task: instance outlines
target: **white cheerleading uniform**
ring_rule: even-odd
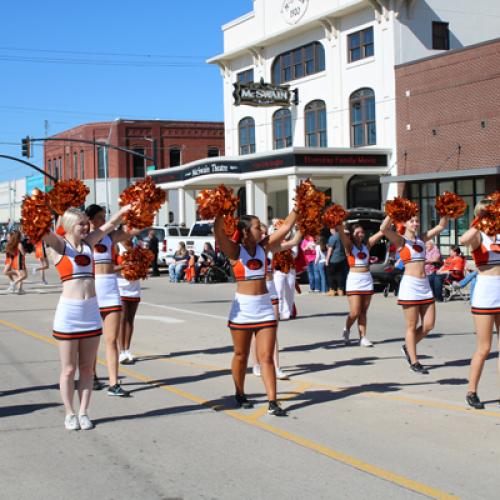
[[[275,269],[273,277],[276,290],[279,300],[279,315],[281,320],[288,320],[293,315],[295,295],[296,272],[295,268],[291,268],[288,273],[283,273],[281,270]],[[295,248],[291,250],[296,258],[297,249]]]
[[[61,296],[56,309],[53,326],[53,336],[59,340],[78,340],[102,335],[102,323],[97,301],[95,296],[85,300],[69,298]],[[62,282],[79,279],[94,279],[94,265],[92,257],[92,251],[88,244],[82,241],[82,252],[76,249],[66,240],[63,254],[55,265]]]
[[[107,313],[122,310],[122,305],[120,297],[120,293],[116,273],[111,274],[96,274],[96,293],[101,313]],[[111,237],[107,234],[100,242],[95,245],[93,250],[94,260],[96,264],[115,264],[115,258],[113,244]]]
[[[374,290],[373,279],[370,272],[359,272],[349,271],[346,282],[346,293],[348,296],[353,295],[374,295]],[[350,268],[364,268],[369,267],[370,262],[369,261],[370,257],[368,248],[364,243],[360,249],[353,245],[347,259]]]
[[[269,293],[261,295],[247,295],[236,293],[231,309],[228,322],[229,328],[233,330],[242,330],[255,331],[263,328],[276,327],[277,323],[274,312]],[[255,256],[250,256],[244,246],[240,244],[240,252],[238,261],[233,266],[233,271],[236,281],[259,280],[265,280],[267,271],[267,261],[264,249],[261,245],[257,245]]]
[[[427,277],[420,278],[403,274],[398,293],[398,304],[404,306],[432,304],[435,300]],[[405,243],[400,252],[400,257],[404,264],[421,261],[425,263],[425,244],[422,240],[418,238],[414,241],[404,238]]]
[[[493,315],[500,314],[500,276],[478,274],[471,305],[471,310],[473,314],[480,315]],[[484,266],[496,266],[500,265],[500,234],[497,234],[494,240],[481,231],[481,245],[471,253],[477,267]]]
[[[141,298],[141,287],[140,280],[136,280],[130,281],[126,279],[120,274],[118,274],[117,279],[120,296],[122,302],[140,302]],[[117,254],[116,261],[117,265],[120,265],[122,261],[122,254],[128,250],[122,243],[118,243],[119,256]]]
[[[268,267],[266,277],[266,285],[272,304],[275,305],[279,304],[279,298],[274,281],[274,270],[272,266],[273,256],[272,252],[269,252],[267,259],[267,263]]]

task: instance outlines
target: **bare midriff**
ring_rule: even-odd
[[[500,276],[500,265],[496,264],[492,264],[490,265],[484,265],[478,266],[477,270],[479,275],[494,276]]]
[[[352,266],[354,267],[350,267],[349,272],[360,273],[364,273],[369,272],[369,267],[365,266],[359,267]]]
[[[96,263],[95,266],[95,274],[104,275],[111,274],[115,274],[115,264],[111,263]]]
[[[237,286],[236,293],[244,295],[251,295],[255,296],[268,294],[266,283],[266,281],[263,277],[263,279],[243,281],[237,282]]]
[[[62,291],[62,297],[79,300],[86,300],[92,298],[96,296],[95,285],[94,279],[89,277],[90,278],[82,278],[69,280],[63,282]]]
[[[404,274],[418,278],[424,278],[426,277],[425,270],[425,262],[423,261],[411,261],[405,263],[405,269]]]

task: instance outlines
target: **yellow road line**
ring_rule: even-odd
[[[266,423],[251,416],[247,416],[234,410],[222,410],[225,414],[254,427],[259,428],[303,447],[317,452],[334,460],[383,480],[385,480],[402,487],[430,497],[442,500],[450,500],[460,498],[445,492],[368,463],[346,454],[334,450],[321,444]],[[156,384],[152,378],[127,368],[121,371],[136,379],[156,386],[171,393],[204,406],[214,408],[213,404],[196,395],[175,387],[163,384]],[[53,339],[0,319],[0,324],[52,345],[57,343]]]

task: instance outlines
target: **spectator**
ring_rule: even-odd
[[[210,242],[205,242],[203,251],[200,256],[196,264],[195,269],[195,277],[196,281],[199,281],[200,275],[204,275],[210,267],[215,264],[216,256],[215,252]]]
[[[441,267],[433,274],[429,275],[429,281],[435,297],[438,302],[443,302],[443,297],[442,290],[444,281],[447,279],[458,281],[464,279],[465,259],[462,255],[460,248],[457,246],[450,246],[450,256],[446,259]]]
[[[469,300],[472,301],[474,290],[476,284],[478,272],[477,270],[473,271],[470,271],[462,280],[458,281],[453,281],[452,284],[453,288],[460,289],[458,288],[463,288],[470,283],[469,294]]]
[[[434,274],[440,266],[442,261],[442,257],[439,250],[435,244],[433,240],[428,240],[426,243],[425,264],[424,268],[425,270],[425,274],[428,275]]]
[[[152,262],[152,276],[155,277],[160,276],[157,259],[158,261],[159,245],[159,241],[153,229],[148,232],[148,249],[154,254],[154,258]]]
[[[316,283],[315,276],[316,243],[312,236],[305,236],[301,243],[300,248],[302,249],[305,260],[306,268],[308,275],[309,284],[310,292],[320,291],[319,283]]]
[[[196,281],[196,271],[195,273],[196,265],[196,258],[194,250],[189,250],[188,255],[189,253],[189,259],[187,268],[185,270],[185,280],[190,283],[195,283]]]
[[[324,237],[319,237],[315,250],[316,255],[314,263],[314,281],[318,291],[323,293],[327,293],[328,288],[326,280],[326,262],[327,246],[326,241]]]
[[[188,265],[189,260],[189,256],[184,242],[180,242],[178,249],[173,256],[174,262],[169,265],[169,270],[170,282],[180,282],[184,275],[184,271]]]
[[[331,235],[328,240],[327,244],[326,267],[326,271],[329,289],[328,295],[332,296],[337,295],[342,296],[345,292],[345,283],[348,270],[347,263],[347,259],[345,254],[344,247],[336,230],[332,228],[330,231]]]

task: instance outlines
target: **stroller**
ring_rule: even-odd
[[[217,283],[234,282],[234,278],[231,265],[228,258],[226,258],[220,251],[216,256],[215,261],[211,265],[201,269],[199,278],[200,282],[207,284],[212,283]]]

